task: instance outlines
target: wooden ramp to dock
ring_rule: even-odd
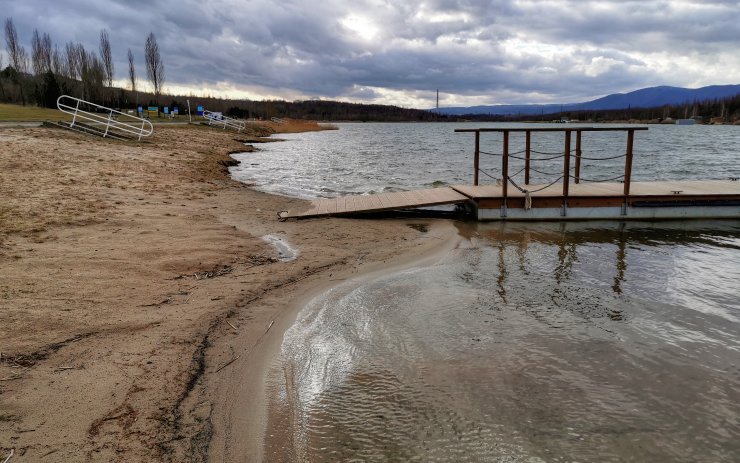
[[[468,197],[448,187],[368,195],[359,195],[317,199],[312,201],[310,206],[307,210],[298,212],[290,211],[281,217],[286,218],[303,218],[327,216],[333,216],[416,208],[461,203],[469,201]]]

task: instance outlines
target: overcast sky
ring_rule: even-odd
[[[646,1],[362,0],[199,0],[0,0],[0,13],[12,18],[28,53],[34,28],[47,33],[60,48],[68,41],[81,42],[88,49],[97,50],[101,28],[109,30],[119,85],[127,85],[126,49],[131,48],[137,60],[137,73],[145,86],[144,41],[150,31],[156,34],[166,69],[165,91],[257,99],[278,98],[291,100],[316,98],[389,104],[421,108],[434,107],[436,89],[440,90],[440,106],[489,104],[564,103],[584,101],[608,94],[657,85],[694,87],[740,83],[740,1]]]

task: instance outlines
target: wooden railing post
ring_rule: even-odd
[[[627,196],[630,194],[630,189],[631,175],[633,155],[634,129],[628,129],[628,134],[625,161],[624,184],[624,195]]]
[[[527,129],[526,133],[525,152],[525,177],[524,181],[525,185],[529,185],[530,181],[530,168],[531,146],[531,131]]]
[[[479,185],[479,167],[480,145],[480,131],[476,129],[475,134],[475,142],[474,165],[474,184],[475,186]]]
[[[581,153],[582,154],[581,148],[582,132],[581,130],[576,130],[576,146],[575,151],[576,149],[575,173],[575,183],[578,184],[580,183]]]
[[[503,135],[502,164],[502,190],[504,205],[506,204],[507,195],[508,191],[508,164],[509,142],[509,132],[504,130]]]
[[[569,189],[569,182],[570,158],[571,136],[571,130],[566,130],[565,133],[564,151],[563,172],[563,190],[564,202],[567,197]]]

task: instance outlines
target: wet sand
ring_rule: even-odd
[[[423,256],[455,237],[454,226],[439,221],[425,233],[407,225],[418,220],[366,220],[328,219],[279,223],[277,211],[305,206],[304,201],[260,193],[228,178],[229,153],[247,150],[243,143],[266,132],[235,134],[204,127],[158,127],[153,139],[140,144],[109,141],[47,128],[2,129],[0,135],[0,306],[0,459],[14,450],[14,461],[231,461],[259,455],[264,418],[261,374],[303,301],[333,282]],[[267,235],[278,236],[300,252],[297,260],[282,262],[278,250],[261,238]]]

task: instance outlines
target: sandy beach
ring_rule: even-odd
[[[153,139],[140,143],[110,141],[50,128],[3,129],[0,133],[3,148],[0,154],[0,296],[0,458],[14,453],[11,461],[240,461],[259,459],[264,419],[261,374],[296,312],[311,295],[337,281],[393,265],[407,264],[454,242],[457,230],[448,222],[431,222],[427,232],[408,226],[420,220],[366,220],[332,219],[279,222],[277,211],[306,206],[302,200],[264,194],[229,178],[230,153],[247,151],[267,130],[238,134],[203,126],[158,127]],[[275,235],[298,249],[299,258],[285,263],[263,236]]]

